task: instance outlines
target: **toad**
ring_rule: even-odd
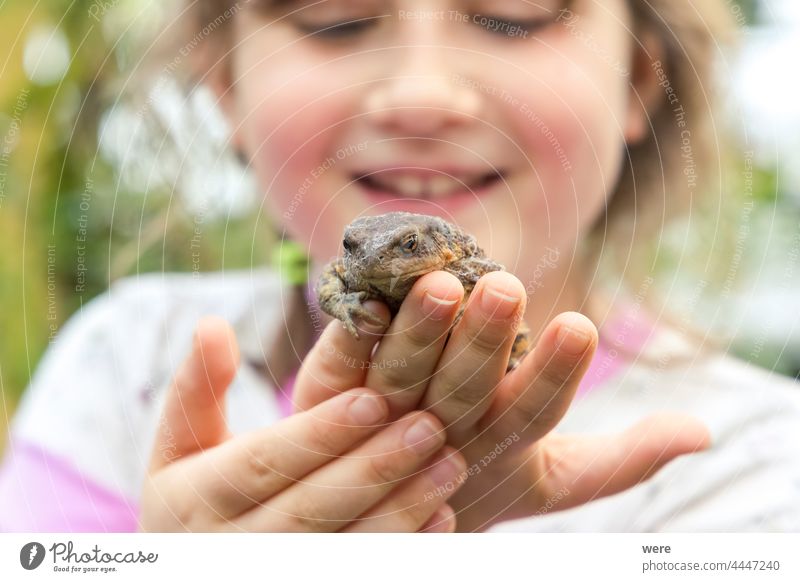
[[[453,325],[459,321],[469,296],[481,276],[487,272],[505,270],[503,266],[487,257],[474,238],[457,227],[438,217],[404,212],[393,212],[382,215],[360,217],[346,227],[343,238],[343,257],[326,265],[316,285],[316,291],[320,307],[323,311],[340,320],[355,338],[360,338],[355,323],[356,317],[380,325],[387,324],[363,306],[364,300],[373,299],[385,302],[394,318],[414,283],[423,275],[436,270],[444,270],[456,276],[463,285],[465,295]],[[522,319],[518,328],[507,370],[513,369],[529,349],[529,329]]]

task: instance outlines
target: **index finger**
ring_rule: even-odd
[[[293,402],[295,411],[308,410],[323,401],[347,390],[364,385],[370,359],[374,346],[379,340],[385,328],[365,322],[359,322],[360,337],[356,340],[338,319],[330,322],[303,362],[294,384]],[[385,321],[390,321],[389,307],[378,301],[370,300],[365,302],[364,306]]]

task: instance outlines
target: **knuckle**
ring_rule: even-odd
[[[511,329],[501,325],[481,319],[476,318],[464,319],[465,329],[465,336],[470,350],[476,352],[480,355],[486,357],[490,357],[496,355],[501,352],[501,347],[511,339],[514,335]]]
[[[540,431],[543,426],[549,426],[552,422],[555,416],[547,404],[535,399],[525,398],[521,398],[515,406],[516,408],[516,414],[522,421],[526,423],[526,428],[532,431]]]
[[[552,362],[547,362],[540,370],[538,376],[540,382],[545,384],[550,387],[554,392],[562,389],[570,380],[570,369],[565,370],[564,367]]]
[[[326,533],[336,528],[336,520],[326,518],[317,496],[311,494],[299,497],[296,503],[296,509],[289,515],[290,526],[290,530],[297,531],[315,533]]]
[[[472,382],[460,381],[462,382],[453,382],[451,391],[447,394],[448,406],[458,410],[459,415],[474,408],[488,393],[479,385]]]
[[[271,452],[259,450],[250,451],[245,455],[246,463],[246,471],[252,481],[254,481],[257,488],[258,488],[281,477],[276,469],[276,462]]]
[[[409,384],[409,380],[403,372],[392,368],[386,368],[378,371],[381,377],[380,383],[375,382],[375,386],[380,389],[385,390],[389,387],[393,390],[403,389],[407,388]],[[396,397],[396,396],[390,394],[385,394],[393,403]],[[367,381],[369,384],[374,378],[370,376]]]
[[[414,369],[413,362],[406,366],[393,365],[392,360],[375,360],[370,364],[375,367],[370,372],[367,383],[372,379],[372,372],[379,373],[381,379],[380,384],[401,389],[424,386],[424,382],[420,382],[420,379],[413,377],[413,372],[409,372]]]
[[[441,338],[446,331],[438,328],[434,329],[427,322],[422,324],[413,325],[399,332],[409,351],[420,352],[427,350]]]
[[[542,388],[542,379],[540,377],[532,382],[515,405],[517,416],[527,423],[530,430],[537,432],[555,426],[566,410],[568,403],[563,402],[560,392],[567,384],[557,379],[544,380],[545,384],[549,384],[549,388]]]
[[[338,425],[327,422],[319,418],[312,417],[309,413],[309,420],[302,444],[295,444],[295,446],[320,455],[329,456],[333,454],[338,444],[342,439],[342,435],[350,428],[346,425]]]
[[[392,484],[398,480],[401,476],[405,467],[409,461],[408,456],[401,453],[397,453],[389,455],[381,454],[370,457],[367,462],[365,469],[367,482],[373,485],[381,485]]]

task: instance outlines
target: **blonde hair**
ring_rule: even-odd
[[[729,141],[721,136],[725,126],[717,117],[716,65],[722,54],[720,45],[729,45],[736,29],[733,14],[725,0],[630,0],[635,44],[642,49],[632,71],[659,75],[660,98],[649,112],[650,131],[642,142],[628,146],[626,163],[606,209],[583,240],[578,268],[594,275],[585,312],[596,323],[609,317],[621,291],[630,294],[635,302],[652,314],[662,328],[671,328],[697,348],[687,358],[717,354],[731,338],[712,334],[672,309],[668,295],[660,293],[655,265],[663,250],[662,237],[673,220],[699,210],[702,216],[715,198],[710,194],[725,190],[722,179],[728,156],[721,145]],[[214,67],[222,66],[230,48],[230,18],[220,18],[239,5],[232,0],[194,0],[184,7],[179,20],[186,25],[183,37],[172,36],[181,42],[195,37],[214,22],[213,42],[203,42],[192,52],[190,85]],[[602,340],[624,356],[651,365],[663,365],[664,357],[631,349],[605,335],[599,324]],[[723,283],[725,260],[710,261],[718,270],[704,271],[694,289],[718,291]],[[724,231],[719,253],[730,252],[732,231]],[[658,39],[655,45],[645,43],[645,38]],[[719,221],[718,214],[706,217]]]
[[[635,66],[646,67],[658,77],[660,93],[659,101],[649,112],[650,131],[644,141],[628,146],[626,164],[605,211],[584,240],[583,257],[584,268],[596,267],[599,281],[608,287],[616,280],[658,319],[660,325],[677,333],[692,345],[692,353],[672,359],[674,364],[700,356],[711,356],[725,350],[732,338],[702,327],[692,321],[700,293],[720,291],[725,284],[726,262],[722,257],[701,263],[699,250],[710,242],[698,239],[712,228],[718,237],[719,253],[731,253],[734,233],[730,221],[714,207],[715,195],[725,191],[724,179],[731,156],[722,144],[731,143],[718,110],[717,66],[724,55],[721,49],[734,43],[736,27],[733,14],[724,0],[632,0],[630,4],[633,16],[635,42],[641,42],[649,34],[658,39],[659,52],[647,55],[647,45],[643,46],[644,59]],[[687,300],[687,312],[680,314],[668,295],[659,291],[667,282],[659,285],[655,266],[665,247],[664,236],[677,219],[690,215],[692,221],[689,236],[694,236],[694,245],[680,256],[685,283],[690,281],[692,271],[700,271]],[[620,352],[649,364],[663,363],[663,355],[628,350],[617,344]],[[611,298],[597,300],[594,310],[610,310]],[[611,292],[597,290],[596,296],[601,297]]]

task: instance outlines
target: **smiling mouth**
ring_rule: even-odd
[[[504,176],[502,170],[472,177],[453,177],[443,174],[436,174],[428,176],[417,175],[410,173],[374,173],[366,175],[354,175],[352,179],[369,190],[398,197],[423,199],[424,200],[438,200],[458,194],[470,194],[492,186],[502,180]]]

